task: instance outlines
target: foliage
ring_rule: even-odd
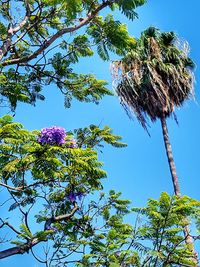
[[[81,129],[74,131],[80,133],[76,135],[77,142],[77,146],[71,146],[72,134],[65,137],[65,142],[59,143],[42,143],[38,141],[39,131],[30,132],[24,129],[21,124],[12,122],[11,117],[7,115],[0,119],[1,128],[0,131],[1,142],[0,147],[1,154],[0,165],[0,177],[6,184],[12,182],[15,187],[19,187],[22,189],[27,189],[29,194],[30,185],[32,180],[33,186],[39,186],[44,183],[48,186],[53,187],[61,182],[69,183],[69,189],[75,186],[78,188],[80,187],[80,191],[86,192],[93,188],[97,189],[100,185],[100,179],[106,176],[105,172],[101,169],[102,163],[97,160],[97,153],[93,148],[103,140],[115,146],[124,146],[124,144],[118,141],[119,137],[112,134],[107,126],[102,130],[95,126],[94,125],[91,131],[90,128]],[[87,131],[87,135],[88,140],[81,140],[80,131]],[[26,181],[25,177],[27,172],[31,174]],[[94,134],[95,130],[97,132],[96,137]],[[60,127],[53,127],[57,130]]]
[[[101,192],[102,186],[101,179],[106,178],[106,173],[102,168],[103,163],[99,161],[97,151],[107,143],[115,147],[124,147],[120,136],[114,135],[108,125],[101,129],[94,125],[72,131],[65,132],[63,128],[56,126],[38,131],[28,131],[19,123],[13,122],[12,117],[7,115],[0,119],[0,182],[3,197],[0,204],[8,212],[2,213],[0,220],[0,228],[5,236],[0,238],[3,248],[0,252],[0,260],[13,255],[31,252],[34,258],[48,267],[59,266],[100,267],[195,266],[192,249],[186,243],[185,228],[191,220],[199,230],[200,202],[185,196],[179,197],[175,196],[171,197],[166,193],[162,193],[159,200],[150,199],[144,208],[130,208],[130,202],[121,198],[121,194],[111,190],[108,196]],[[103,60],[109,60],[110,51],[125,58],[113,63],[117,80],[117,92],[123,105],[127,111],[129,106],[146,129],[146,114],[153,121],[163,116],[168,117],[173,111],[175,106],[179,106],[192,94],[193,78],[189,68],[193,68],[193,64],[186,51],[179,48],[175,33],[163,33],[152,27],[145,31],[139,40],[129,36],[126,26],[105,11],[107,7],[111,12],[117,9],[131,20],[137,18],[136,8],[144,4],[146,0],[66,0],[24,0],[20,1],[6,0],[0,3],[0,104],[4,106],[4,100],[14,111],[19,101],[35,105],[37,99],[44,100],[43,88],[53,84],[64,94],[64,107],[70,107],[73,97],[80,101],[98,103],[103,96],[112,94],[106,87],[106,81],[97,79],[94,75],[77,73],[75,65],[84,57],[91,57],[96,51]],[[196,242],[199,238],[196,232],[186,232]],[[40,254],[34,251],[34,247],[42,248],[41,243],[46,245]]]
[[[65,98],[65,107],[70,107],[71,99],[75,98],[81,101],[98,103],[101,98],[105,95],[112,95],[111,91],[106,88],[106,81],[97,79],[96,77],[90,74],[78,74],[74,69],[74,64],[78,63],[81,57],[91,57],[94,53],[96,45],[99,56],[104,60],[109,59],[109,51],[122,55],[133,45],[135,39],[129,36],[126,26],[115,20],[111,14],[105,15],[103,18],[100,14],[102,10],[108,10],[112,11],[117,9],[130,19],[133,19],[138,16],[134,9],[144,4],[146,0],[111,1],[85,0],[68,1],[58,0],[45,0],[41,1],[31,0],[16,1],[12,0],[10,1],[0,1],[0,15],[1,19],[0,28],[0,87],[1,103],[8,102],[12,110],[16,109],[17,101],[34,104],[37,99],[44,100],[45,98],[42,92],[43,87],[51,84],[55,84],[63,94]]]
[[[73,217],[74,213],[79,209],[77,217],[73,222],[69,222],[69,233],[74,229],[74,235],[80,223],[80,230],[86,233],[87,220],[82,224],[80,214],[87,217],[84,210],[77,206],[76,200],[79,201],[96,190],[102,190],[101,179],[106,177],[106,172],[101,168],[102,164],[98,159],[97,152],[95,146],[101,145],[102,140],[116,146],[125,146],[125,144],[121,143],[118,136],[113,135],[108,127],[101,129],[94,125],[88,128],[75,130],[74,135],[66,133],[65,142],[58,143],[54,142],[47,142],[43,143],[39,142],[41,132],[36,130],[31,132],[24,129],[21,124],[13,122],[11,116],[7,115],[0,119],[0,185],[7,190],[12,200],[8,209],[11,213],[17,208],[22,214],[22,225],[20,230],[14,230],[17,235],[28,242],[14,243],[20,246],[24,245],[29,249],[33,246],[27,247],[33,241],[37,243],[42,240],[36,238],[32,233],[32,238],[27,234],[26,229],[30,232],[29,219],[29,213],[38,205],[44,207],[35,215],[38,223],[44,222],[44,231],[52,231],[52,229],[60,229],[67,219]],[[77,145],[71,146],[71,141],[73,136],[77,139]],[[54,132],[61,129],[63,138],[63,128],[55,127],[49,129]],[[81,133],[87,133],[87,138],[83,142]]]
[[[2,216],[0,228],[9,228],[12,236],[10,243],[11,247],[0,252],[0,259],[15,254],[22,254],[30,250],[37,260],[39,256],[33,252],[33,247],[48,240],[48,247],[39,260],[50,267],[57,266],[102,266],[114,267],[127,266],[177,266],[181,264],[187,266],[195,266],[191,259],[193,255],[189,247],[185,243],[186,238],[183,232],[189,220],[195,220],[199,228],[200,203],[186,196],[180,197],[173,196],[172,198],[166,193],[162,193],[159,200],[149,199],[147,207],[130,209],[128,200],[120,199],[120,194],[112,190],[107,198],[103,192],[99,194],[94,191],[102,189],[101,179],[107,176],[101,168],[102,164],[98,159],[95,147],[102,146],[102,141],[118,147],[125,146],[120,141],[120,137],[112,134],[108,126],[101,129],[94,125],[86,128],[65,133],[65,142],[59,143],[44,143],[37,142],[41,132],[36,130],[31,132],[25,129],[21,124],[13,122],[11,116],[7,115],[0,119],[0,172],[1,186],[7,191],[10,196],[8,212],[13,214],[18,213],[21,217],[19,221],[14,223],[11,215],[6,214]],[[77,141],[77,146],[70,147],[68,142],[73,136]],[[50,134],[53,130],[64,129],[58,127],[50,128]],[[131,218],[132,222],[135,217],[135,223],[128,223]],[[197,240],[194,233],[192,237]]]
[[[179,197],[175,196],[171,197],[166,193],[162,193],[158,200],[150,199],[145,208],[130,208],[130,202],[121,198],[121,194],[111,190],[107,196],[102,192],[98,192],[102,187],[100,179],[106,176],[97,157],[95,147],[103,141],[113,143],[118,142],[119,137],[112,135],[107,127],[101,129],[93,125],[88,128],[75,130],[74,136],[77,140],[78,147],[69,148],[67,142],[60,144],[41,144],[37,141],[40,131],[31,132],[24,129],[21,124],[13,122],[11,116],[7,115],[0,119],[1,129],[0,133],[1,141],[0,147],[1,155],[0,165],[1,185],[10,194],[9,213],[1,216],[0,229],[8,228],[12,237],[8,249],[0,251],[0,259],[15,254],[21,254],[30,251],[37,260],[49,267],[58,266],[77,266],[81,267],[96,266],[102,267],[161,266],[195,266],[191,259],[193,255],[190,249],[185,243],[186,236],[182,233],[187,223],[186,217],[199,227],[200,202],[185,196]],[[41,243],[46,244],[43,251],[33,250]],[[19,221],[11,219],[16,213],[21,216]],[[194,233],[189,233],[194,240],[198,240],[198,234]],[[66,133],[66,140],[73,135]]]
[[[144,247],[144,251],[148,252],[144,259],[144,262],[142,266],[197,266],[193,259],[194,255],[189,246],[185,243],[186,237],[184,233],[185,229],[189,222],[185,218],[191,219],[190,223],[195,220],[198,226],[198,220],[200,213],[200,202],[185,196],[179,197],[175,196],[171,197],[165,192],[160,195],[159,200],[149,199],[147,207],[141,209],[135,208],[134,211],[138,212],[145,217],[145,223],[138,227],[138,233],[139,239],[152,241],[150,246],[146,246],[145,242],[143,243]],[[194,230],[194,236],[190,231],[188,234],[195,239],[196,234]]]

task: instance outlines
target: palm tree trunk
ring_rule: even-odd
[[[164,142],[167,156],[173,185],[174,189],[174,192],[176,196],[180,197],[181,195],[180,187],[178,177],[176,171],[175,163],[173,157],[172,150],[169,138],[168,130],[167,126],[166,119],[165,115],[163,114],[164,115],[160,118],[161,122],[162,129]],[[193,254],[194,255],[193,259],[196,264],[198,263],[198,259],[197,261],[198,256],[194,248],[193,242],[193,238],[190,235],[189,223],[186,217],[185,222],[188,224],[184,227],[184,231],[185,241],[188,246],[188,247]]]
[[[169,138],[168,130],[166,122],[166,119],[164,115],[163,115],[161,119],[160,119],[161,121],[163,136],[166,152],[168,160],[170,170],[172,179],[173,187],[174,187],[174,191],[175,195],[180,196],[181,196],[180,187],[178,177],[176,171],[175,163],[173,157],[172,150]]]

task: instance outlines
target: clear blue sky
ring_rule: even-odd
[[[124,149],[117,149],[110,147],[106,147],[100,157],[105,164],[103,168],[108,172],[108,177],[104,182],[105,191],[112,189],[123,192],[123,197],[133,201],[133,205],[138,206],[144,205],[149,197],[158,198],[162,190],[173,194],[171,179],[161,133],[160,123],[158,122],[152,125],[150,130],[151,138],[145,133],[143,129],[136,120],[132,121],[129,120],[116,97],[106,97],[99,105],[83,104],[74,101],[71,109],[64,109],[62,95],[59,94],[56,88],[51,87],[46,90],[46,102],[38,102],[36,108],[25,105],[20,105],[17,109],[15,120],[24,124],[26,128],[31,130],[56,125],[61,126],[68,130],[93,124],[109,125],[114,131],[114,133],[121,135],[123,139],[129,146]],[[186,194],[194,198],[200,199],[200,126],[200,105],[199,81],[200,52],[199,43],[200,39],[199,22],[200,0],[194,0],[190,1],[182,0],[170,0],[166,1],[154,0],[149,0],[147,4],[138,9],[139,19],[129,23],[124,17],[120,16],[120,20],[128,24],[129,31],[134,36],[139,37],[141,31],[150,26],[155,26],[164,31],[174,31],[181,37],[185,39],[189,42],[191,49],[191,57],[195,61],[197,68],[195,73],[196,79],[195,89],[196,97],[195,101],[188,101],[181,110],[176,110],[179,123],[179,127],[172,119],[168,121],[169,131],[176,164],[182,190],[182,194]],[[98,78],[111,81],[109,70],[109,62],[104,62],[96,57],[95,59],[83,59],[77,68],[80,71],[96,74]],[[29,256],[16,256],[0,262],[0,267],[8,267],[12,266],[19,267],[36,267],[40,265],[31,260]],[[109,86],[111,89],[111,82]]]

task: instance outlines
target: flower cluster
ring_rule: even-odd
[[[71,138],[66,138],[65,129],[61,127],[55,126],[51,127],[42,129],[40,134],[37,140],[40,144],[45,145],[43,144],[58,145],[67,144],[65,145],[69,148],[76,148],[78,147],[77,142],[75,139]]]
[[[61,145],[65,143],[65,129],[61,127],[56,126],[52,126],[54,127],[46,128],[42,129],[41,132],[40,136],[38,138],[38,142],[42,144],[48,144],[57,145]]]
[[[77,199],[77,197],[80,201],[84,195],[84,194],[80,192],[74,193],[76,192],[70,192],[67,196],[67,197],[70,202],[75,202]]]
[[[71,140],[67,140],[67,144],[69,148],[77,148],[78,147],[77,143],[75,139],[69,139]]]

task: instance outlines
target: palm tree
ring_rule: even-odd
[[[112,67],[113,72],[117,81],[115,89],[122,105],[131,118],[134,114],[143,127],[148,131],[147,117],[154,123],[158,118],[161,121],[162,131],[170,170],[173,184],[174,192],[177,196],[181,196],[180,187],[172,152],[167,126],[166,119],[174,113],[174,108],[182,106],[185,100],[189,98],[193,93],[193,76],[192,71],[194,64],[188,56],[188,51],[186,43],[181,44],[174,32],[166,32],[162,33],[154,27],[150,27],[142,33],[140,39],[138,39],[135,45],[135,49],[133,49],[127,54],[123,60],[113,62]],[[186,242],[191,245],[192,241],[189,235],[189,230],[187,226],[185,229]]]

